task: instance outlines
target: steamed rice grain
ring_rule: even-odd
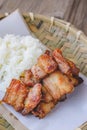
[[[9,85],[11,81],[13,78],[17,78],[18,79],[20,75],[24,70],[29,69],[37,62],[37,58],[46,50],[46,47],[40,43],[38,39],[34,38],[31,36],[21,36],[23,37],[11,35],[7,35],[3,38],[0,38],[0,90],[2,91],[6,91],[6,89]]]

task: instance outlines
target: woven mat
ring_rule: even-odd
[[[0,105],[0,130],[28,130],[15,116],[8,110],[3,106],[5,105]]]

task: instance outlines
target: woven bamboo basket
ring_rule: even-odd
[[[60,48],[62,51],[64,56],[69,59],[73,61],[80,69],[81,72],[86,76],[87,76],[87,44],[87,38],[83,32],[77,29],[71,24],[65,21],[58,19],[57,19],[53,17],[47,17],[42,15],[30,13],[26,13],[28,14],[23,14],[24,19],[26,22],[29,28],[34,35],[45,45],[49,48],[53,50],[56,48]],[[81,130],[85,130],[85,127],[87,128],[87,123],[84,124],[86,125],[83,125],[79,128],[75,129]],[[0,16],[0,19],[2,19],[6,16],[4,15],[5,16]],[[83,126],[85,126],[84,129]]]
[[[81,72],[86,76],[87,76],[87,44],[87,38],[82,31],[81,31],[77,29],[72,25],[69,23],[59,19],[57,19],[53,17],[47,17],[42,15],[30,13],[26,14],[23,14],[23,16],[29,28],[34,35],[45,45],[51,49],[60,48],[62,51],[64,56],[69,59],[73,61],[80,69]],[[6,16],[1,16],[0,19],[4,18]]]
[[[69,23],[59,19],[55,19],[54,17],[48,17],[40,15],[35,14],[34,16],[33,13],[28,13],[30,14],[25,14],[23,15],[25,20],[27,24],[30,29],[40,41],[48,47],[53,50],[53,49],[57,48],[57,47],[61,49],[65,57],[70,59],[79,67],[81,72],[87,76],[87,44],[87,38],[82,31],[81,31],[77,29],[72,25]]]

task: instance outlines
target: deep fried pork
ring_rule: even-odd
[[[69,80],[67,76],[62,74],[60,71],[55,71],[57,72],[54,72],[47,77],[43,79],[43,83],[44,85],[47,89],[54,99],[54,100],[58,100],[64,95],[70,93],[74,90],[74,86],[73,85]]]
[[[37,63],[30,69],[23,72],[20,77],[20,80],[13,79],[11,82],[11,83],[8,88],[2,101],[14,107],[16,111],[20,111],[23,115],[28,115],[26,114],[32,113],[40,118],[42,118],[46,116],[55,106],[58,102],[65,100],[67,94],[73,92],[74,88],[79,84],[83,82],[83,81],[79,76],[79,70],[72,61],[69,60],[63,57],[62,52],[58,49],[56,49],[52,52],[48,51],[48,50],[38,58]]]
[[[49,74],[56,70],[57,68],[57,63],[53,60],[52,56],[49,55],[45,53],[46,54],[41,55],[38,59],[38,65],[48,74]]]
[[[53,97],[52,97],[48,91],[45,86],[42,86],[42,96],[41,101],[46,102],[44,103],[49,103],[50,101],[54,101]]]
[[[36,117],[43,118],[52,110],[53,107],[54,109],[54,105],[55,106],[53,102],[45,103],[46,102],[41,102],[32,112]]]
[[[36,79],[40,79],[44,78],[47,74],[46,73],[42,68],[37,65],[39,64],[34,65],[31,69],[32,74],[33,74]]]
[[[58,64],[59,70],[65,74],[70,75],[68,76],[73,75],[78,75],[80,70],[79,70],[73,62],[63,57],[61,50],[57,48],[57,49],[54,50],[52,54],[54,58]]]
[[[68,63],[71,69],[72,74],[74,75],[78,75],[80,70],[79,70],[73,62],[67,59],[67,63]]]
[[[52,54],[53,54],[53,56],[57,63],[60,71],[65,74],[71,75],[71,69],[65,58],[63,56],[61,50],[57,49],[55,49]]]
[[[40,101],[41,99],[41,91],[42,85],[38,83],[39,84],[34,85],[33,88],[31,88],[29,92],[27,97],[24,102],[25,106],[24,104],[24,110],[23,108],[22,114],[25,115],[32,111],[37,105]]]
[[[46,86],[42,86],[42,97],[40,102],[37,106],[32,112],[36,117],[42,118],[46,116],[52,109],[55,105],[55,102],[53,98],[50,94],[45,87]]]
[[[25,85],[18,80],[14,79],[11,81],[11,83],[9,87],[8,87],[4,97],[3,100],[4,102],[8,104],[13,106],[17,112],[18,111],[19,111],[23,109],[24,107],[24,101],[27,95],[28,91]]]
[[[39,82],[39,80],[34,77],[30,69],[28,70],[26,70],[21,74],[20,79],[25,85],[29,87],[30,86],[32,86]]]

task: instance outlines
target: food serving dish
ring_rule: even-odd
[[[60,48],[62,51],[64,56],[69,59],[73,61],[80,69],[81,73],[87,76],[86,62],[87,40],[87,39],[83,32],[82,32],[77,29],[72,25],[71,24],[59,19],[56,19],[52,17],[50,18],[40,15],[36,15],[32,13],[27,13],[29,14],[23,14],[23,16],[29,28],[34,35],[45,45],[49,48],[53,50],[56,48]],[[29,118],[29,122],[31,118],[32,121],[36,121],[34,128],[36,128],[36,130],[42,128],[42,123],[43,125],[47,122],[49,125],[48,127],[44,126],[46,129],[47,130],[52,127],[52,129],[57,128],[64,129],[65,127],[65,130],[68,128],[69,130],[71,127],[71,130],[76,127],[76,123],[77,125],[77,126],[84,121],[87,120],[85,116],[85,111],[87,107],[86,102],[87,97],[86,96],[87,87],[86,86],[86,77],[82,76],[84,79],[84,85],[83,84],[78,87],[76,91],[70,96],[69,94],[69,98],[61,105],[57,106],[53,111],[57,111],[59,113],[57,113],[58,115],[51,113],[46,119],[42,120],[41,121],[35,118],[34,120],[33,117],[30,117]],[[37,126],[38,122],[41,122],[41,126]],[[62,127],[62,123],[61,120],[63,120],[64,118],[64,124]],[[69,118],[67,118],[68,113],[69,114],[72,116]],[[54,126],[50,124],[53,120],[54,125]],[[55,119],[58,123],[57,125],[55,125]],[[77,111],[79,107],[81,108],[80,111]],[[28,120],[25,119],[26,123],[27,125],[28,121]],[[32,129],[31,123],[30,127],[26,126],[31,129]],[[79,98],[81,97],[81,99],[79,102]],[[2,15],[1,19],[4,18]],[[65,114],[65,119],[64,116],[64,112]],[[79,118],[79,120],[76,119]],[[82,88],[83,85],[84,87]],[[81,111],[81,115],[80,113]],[[74,114],[75,112],[75,116]],[[83,115],[83,117],[81,116]],[[53,115],[53,119],[52,118]],[[50,117],[50,121],[49,119]],[[76,107],[73,107],[74,106]],[[81,118],[82,117],[82,120]],[[62,119],[59,119],[60,118]],[[74,120],[75,119],[77,120]]]

